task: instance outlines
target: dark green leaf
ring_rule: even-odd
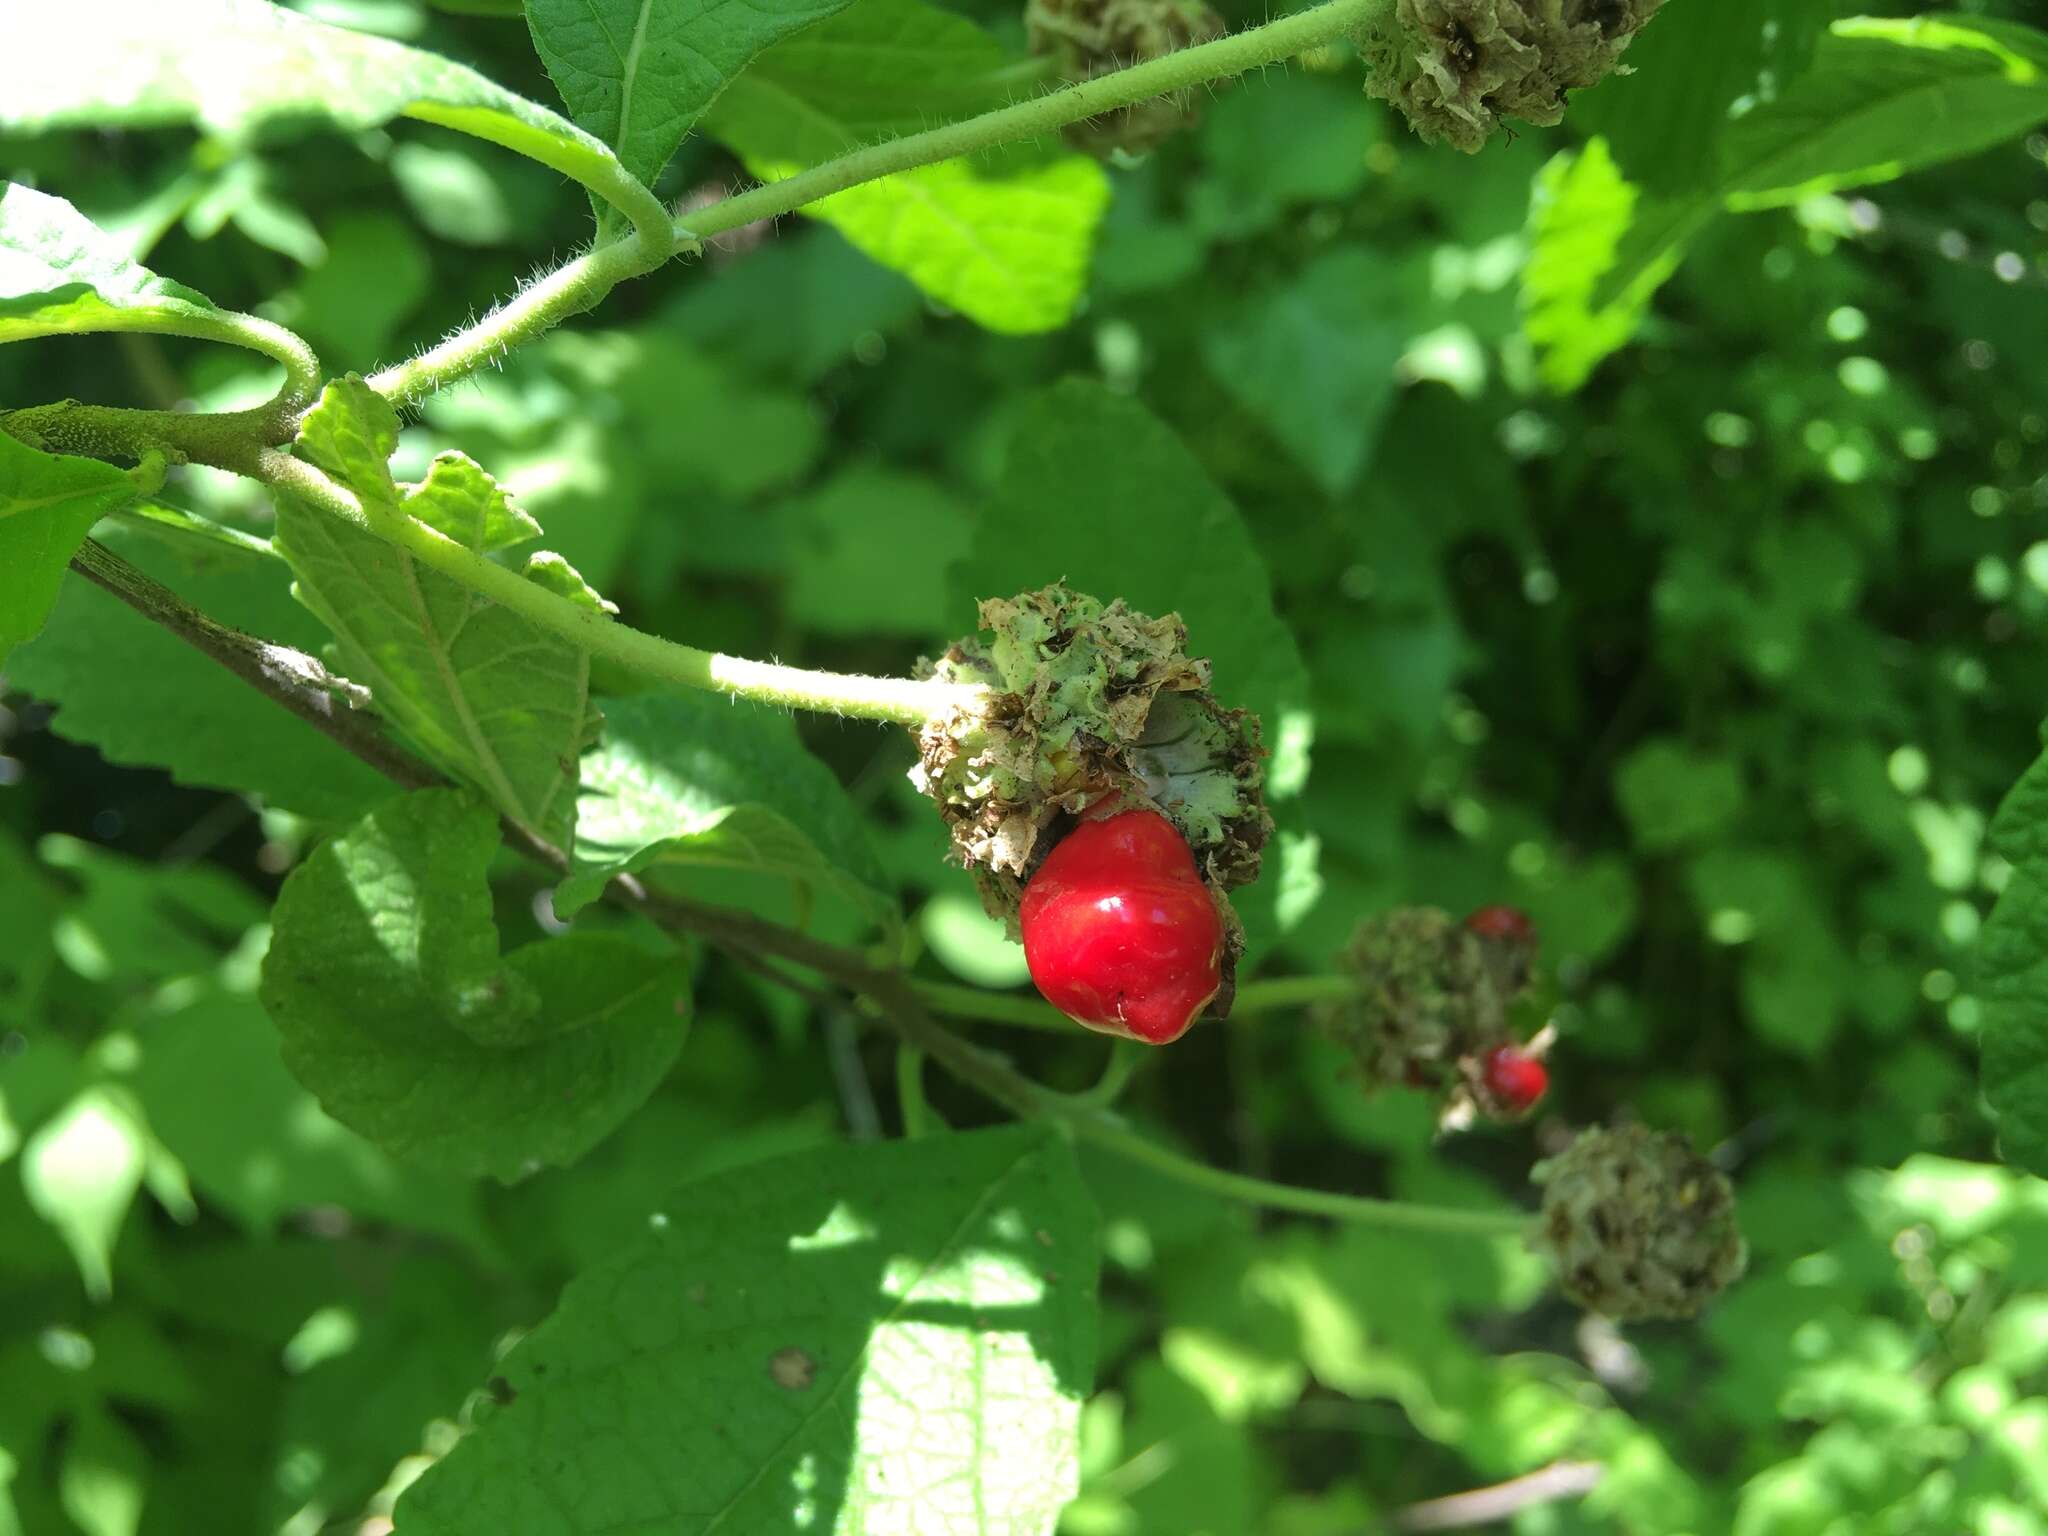
[[[686,981],[679,962],[617,937],[589,933],[539,941],[500,957],[486,874],[500,835],[494,814],[458,791],[429,790],[390,801],[317,849],[286,881],[273,916],[274,936],[263,970],[262,999],[284,1038],[285,1062],[333,1116],[394,1154],[460,1173],[515,1178],[541,1165],[569,1163],[607,1134],[652,1091],[681,1049]]]
[[[88,581],[66,583],[43,634],[12,657],[7,670],[14,685],[59,707],[51,726],[61,736],[96,747],[111,763],[162,766],[182,783],[258,794],[272,804],[324,819],[349,819],[391,794],[390,783],[317,729],[289,713],[199,651]],[[221,542],[110,525],[102,536],[111,548],[215,619],[274,643],[317,649],[321,627],[289,596],[290,572],[282,562]]]
[[[2032,765],[2001,806],[1991,832],[1994,845],[2013,870],[1981,935],[1978,965],[1979,983],[1984,1001],[1982,1088],[1998,1123],[2001,1153],[2007,1160],[2048,1179],[2048,756]]]
[[[5,665],[12,649],[39,633],[56,600],[70,561],[97,520],[136,496],[134,481],[113,465],[79,457],[43,453],[0,431],[0,665]]]
[[[1243,305],[1225,322],[1202,329],[1204,356],[1214,376],[1331,495],[1339,495],[1355,485],[1396,391],[1395,367],[1413,333],[1421,296],[1414,269],[1358,249],[1343,249],[1319,258],[1295,279]]]

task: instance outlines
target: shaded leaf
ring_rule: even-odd
[[[583,760],[574,872],[555,892],[556,913],[567,917],[593,902],[616,873],[645,872],[657,878],[700,871],[767,876],[802,887],[826,885],[844,894],[874,922],[893,922],[896,905],[866,839],[861,817],[829,771],[803,748],[787,716],[751,703],[693,693],[606,700],[603,742]]]
[[[319,818],[343,820],[389,796],[390,782],[315,728],[278,708],[269,698],[193,647],[88,581],[66,583],[42,634],[8,661],[10,683],[58,707],[50,728],[66,739],[91,744],[113,764],[163,766],[179,783],[258,794],[271,804]],[[284,563],[220,542],[114,526],[100,535],[109,547],[210,616],[266,640],[317,650],[321,626],[289,597],[290,571]]]
[[[390,801],[321,846],[286,880],[273,916],[274,935],[263,969],[261,999],[283,1036],[285,1063],[330,1114],[394,1154],[459,1173],[515,1178],[539,1165],[571,1163],[639,1106],[681,1049],[686,981],[679,961],[611,935],[579,934],[536,942],[500,957],[486,874],[500,835],[493,814],[459,791],[427,790]]]
[[[1355,485],[1395,394],[1395,367],[1407,346],[1420,300],[1414,269],[1355,247],[1321,256],[1292,281],[1235,308],[1222,322],[1202,328],[1203,355],[1212,374],[1249,414],[1261,422],[1326,491],[1337,496]]]
[[[1984,1008],[1981,1073],[1984,1094],[1998,1123],[2000,1154],[2008,1161],[2048,1179],[2048,756],[2034,762],[2003,803],[1990,831],[1994,847],[2012,866],[2012,873],[1984,927],[1979,942],[1978,977]]]

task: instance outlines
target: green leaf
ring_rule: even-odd
[[[507,816],[556,846],[567,846],[574,817],[575,758],[592,736],[588,654],[417,561],[399,547],[328,514],[280,497],[275,545],[297,574],[299,596],[334,632],[342,673],[370,688],[376,707],[451,775],[476,786]],[[480,467],[444,459],[424,484],[401,495],[386,462],[397,441],[397,420],[389,405],[355,379],[330,384],[301,430],[300,449],[366,498],[436,522],[441,531],[481,549],[526,537],[526,527]]]
[[[1242,241],[1275,228],[1291,206],[1342,202],[1358,194],[1372,175],[1367,153],[1383,133],[1384,118],[1350,79],[1276,71],[1242,77],[1205,106],[1201,134],[1206,172],[1188,193],[1191,221],[1204,233],[1220,241]]]
[[[1897,178],[1914,170],[1979,152],[2048,120],[2048,34],[2011,22],[1946,15],[1909,19],[1857,18],[1835,22],[1815,47],[1812,65],[1779,97],[1734,120],[1720,137],[1716,174],[1700,192],[1657,199],[1641,208],[1616,260],[1600,281],[1592,303],[1603,310],[1625,296],[1655,288],[1694,235],[1722,208],[1744,211],[1788,205],[1814,195]]]
[[[591,904],[617,873],[646,872],[657,879],[699,873],[768,876],[777,886],[827,886],[847,896],[872,922],[893,923],[896,904],[866,839],[861,816],[830,772],[803,748],[787,715],[753,704],[693,693],[606,700],[604,740],[584,760],[573,873],[555,892],[556,912],[565,918]]]
[[[123,244],[94,225],[65,200],[12,182],[0,184],[0,342],[57,334],[124,329],[179,332],[216,321],[221,312],[199,292],[160,277],[129,258]]]
[[[942,638],[953,625],[947,569],[967,553],[974,531],[974,512],[934,481],[872,466],[845,471],[799,504],[791,583],[786,601],[815,632],[845,635],[900,634],[926,640]]]
[[[478,553],[491,553],[541,537],[542,530],[532,517],[511,503],[510,498],[473,459],[457,451],[440,453],[431,464],[427,478],[408,493],[403,506],[410,515]]]
[[[150,1466],[149,1453],[124,1423],[102,1410],[83,1412],[73,1424],[58,1479],[61,1505],[84,1536],[135,1536],[144,1511]]]
[[[1721,181],[1728,208],[1739,210],[1787,205],[1812,195],[1895,178],[1913,170],[1982,151],[2048,120],[2048,35],[2016,23],[1961,17],[1886,19],[1863,17],[1836,23],[1818,45],[1813,67],[1781,99],[1737,119],[1725,136]]]
[[[251,142],[266,130],[315,121],[345,132],[371,128],[401,116],[436,123],[509,148],[642,213],[660,206],[630,179],[606,146],[555,114],[510,92],[461,64],[392,41],[317,22],[264,0],[79,0],[60,9],[41,9],[15,28],[0,62],[0,130],[26,134],[64,128],[166,127],[188,124],[236,144]]]
[[[278,1035],[254,999],[211,984],[164,990],[136,1031],[141,1057],[131,1080],[147,1111],[151,1130],[181,1163],[206,1199],[254,1234],[273,1235],[287,1215],[328,1204],[367,1218],[450,1237],[477,1248],[485,1246],[473,1187],[414,1168],[400,1168],[375,1146],[325,1115],[279,1060]],[[234,1084],[235,1114],[221,1114],[218,1099],[222,1084]]]
[[[1220,323],[1202,328],[1203,355],[1215,379],[1334,497],[1350,489],[1358,479],[1396,391],[1395,367],[1407,346],[1421,298],[1413,267],[1349,246],[1320,257],[1291,282],[1234,308]]]
[[[1781,95],[1807,66],[1837,0],[1720,0],[1712,6],[1670,5],[1629,46],[1626,72],[1617,72],[1590,91],[1573,95],[1570,111],[1573,126],[1608,141],[1628,178],[1657,196],[1686,196],[1712,176],[1719,141],[1740,108],[1750,110]]]
[[[527,0],[526,15],[536,48],[577,123],[613,147],[628,171],[651,186],[697,119],[758,54],[795,32],[843,9],[849,0],[772,0],[769,4],[725,5],[709,0],[657,4],[655,0]]]
[[[1615,791],[1642,850],[1654,852],[1705,840],[1726,828],[1743,807],[1744,789],[1738,765],[1725,758],[1697,754],[1678,741],[1661,739],[1644,742],[1616,769]]]
[[[57,1231],[76,1260],[89,1295],[103,1299],[112,1292],[111,1252],[142,1181],[149,1158],[148,1134],[122,1096],[96,1087],[82,1092],[31,1136],[21,1152],[21,1176],[30,1204]]]
[[[76,976],[125,988],[212,970],[265,914],[264,904],[249,888],[217,866],[201,862],[162,868],[63,834],[51,833],[41,838],[37,850],[45,865],[64,874],[78,888],[77,895],[57,911],[51,932],[58,955]]]
[[[1532,194],[1529,255],[1522,274],[1523,331],[1537,350],[1543,382],[1562,394],[1581,386],[1599,363],[1634,337],[1655,291],[1677,266],[1677,247],[1640,272],[1633,286],[1604,302],[1594,298],[1603,276],[1620,262],[1626,242],[1648,226],[1637,219],[1640,190],[1621,174],[1604,139],[1593,138],[1581,150],[1559,154],[1541,171]]]
[[[317,729],[282,710],[269,698],[197,650],[89,581],[65,584],[42,634],[8,661],[9,683],[58,707],[50,726],[60,737],[94,746],[110,763],[165,767],[179,783],[261,795],[268,803],[321,819],[349,819],[390,795],[390,783]],[[272,642],[316,651],[321,628],[289,595],[290,570],[281,562],[222,542],[115,525],[100,535],[108,546],[215,619]]]
[[[2013,870],[1978,940],[1978,989],[1984,1004],[1981,1075],[1984,1093],[1998,1124],[2000,1153],[2008,1161],[2048,1178],[2048,755],[2036,760],[2001,805],[1991,829],[1992,844]]]
[[[1095,1354],[1096,1218],[1063,1139],[1043,1127],[1020,1127],[923,1140],[830,1148],[749,1166],[682,1187],[661,1206],[636,1244],[570,1283],[556,1312],[501,1361],[499,1407],[404,1494],[395,1513],[399,1536],[466,1536],[530,1526],[534,1510],[552,1511],[559,1536],[631,1529],[672,1533],[921,1530],[1048,1536],[1078,1482],[1077,1425]]]
[[[1070,318],[1084,290],[1094,233],[1110,200],[1101,167],[1085,156],[1015,149],[990,156],[951,160],[846,190],[801,210],[831,224],[869,257],[906,275],[930,296],[995,332],[1027,333],[1056,329]],[[993,101],[990,76],[1005,63],[1001,48],[971,23],[918,0],[868,0],[766,53],[717,101],[705,124],[763,179],[773,181],[882,137],[956,117]]]
[[[262,972],[261,998],[283,1037],[286,1064],[332,1116],[396,1155],[455,1172],[514,1179],[540,1165],[570,1163],[616,1127],[655,1088],[682,1046],[685,980],[679,961],[612,935],[582,934],[542,940],[500,957],[486,875],[500,836],[493,813],[458,791],[425,790],[390,801],[321,846],[286,880],[273,915],[274,935]]]
[[[122,470],[96,460],[43,453],[0,431],[0,664],[5,664],[14,647],[34,637],[42,628],[58,596],[68,564],[98,519],[135,497],[136,485]]]

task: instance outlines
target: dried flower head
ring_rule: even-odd
[[[1426,143],[1447,143],[1471,153],[1481,149],[1505,118],[1549,126],[1561,120],[1570,90],[1587,88],[1621,68],[1620,55],[1661,6],[1664,0],[1396,0],[1391,13],[1367,23],[1357,39],[1368,66],[1368,93],[1396,105]]]
[[[989,912],[1013,926],[1024,883],[1072,818],[1109,798],[1164,813],[1187,839],[1206,883],[1222,892],[1255,880],[1272,823],[1263,806],[1264,756],[1255,717],[1219,706],[1209,693],[1210,665],[1186,654],[1187,634],[1177,614],[1155,618],[1054,585],[1009,599],[990,599],[979,605],[983,633],[961,640],[929,667],[934,676],[988,686],[986,705],[930,721],[921,732],[913,783],[936,803],[948,826],[954,859],[974,873]]]
[[[1733,1189],[1725,1176],[1695,1152],[1685,1137],[1633,1125],[1584,1131],[1565,1152],[1538,1165],[1532,1176],[1543,1188],[1542,1213],[1530,1245],[1553,1264],[1565,1293],[1587,1309],[1618,1321],[1691,1318],[1742,1275],[1747,1252],[1736,1222]]]

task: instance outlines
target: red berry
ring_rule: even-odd
[[[1089,1027],[1160,1045],[1179,1038],[1220,989],[1224,924],[1183,837],[1169,820],[1151,810],[1132,810],[1080,824],[1054,848],[1026,887],[1019,915],[1029,971],[1042,994],[1061,1012]]]
[[[1508,941],[1525,944],[1533,942],[1535,935],[1534,925],[1528,915],[1519,909],[1508,905],[1487,905],[1476,910],[1465,918],[1465,926],[1474,933],[1484,938]]]
[[[1549,1084],[1549,1073],[1543,1063],[1513,1045],[1503,1045],[1490,1052],[1484,1060],[1485,1081],[1491,1092],[1510,1113],[1519,1114],[1528,1111],[1546,1094]]]

